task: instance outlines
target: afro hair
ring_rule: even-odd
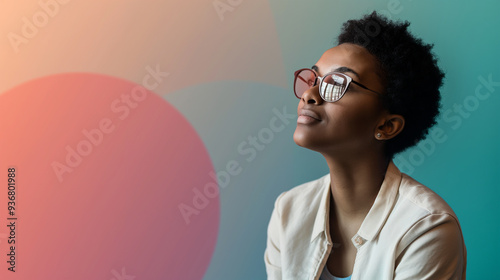
[[[391,158],[396,154],[415,145],[427,135],[430,128],[436,124],[436,119],[439,113],[440,103],[440,88],[443,82],[444,74],[437,64],[437,60],[432,51],[433,45],[424,43],[421,39],[415,37],[408,30],[409,22],[394,22],[374,12],[358,20],[350,20],[344,23],[338,39],[338,44],[349,43],[359,45],[365,48],[378,60],[382,76],[385,80],[384,104],[389,113],[403,115],[406,124],[400,134],[386,142],[385,153]]]

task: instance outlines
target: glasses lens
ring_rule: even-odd
[[[335,73],[326,76],[321,84],[320,89],[320,93],[322,97],[325,101],[332,102],[338,101],[343,95],[346,89],[348,83],[347,78],[341,75]]]
[[[307,69],[302,70],[296,74],[294,86],[294,90],[295,94],[298,98],[301,98],[304,92],[314,86],[316,78],[316,77],[315,73],[311,70]]]

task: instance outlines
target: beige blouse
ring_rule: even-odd
[[[357,233],[352,237],[352,241],[357,250],[356,257],[351,280],[386,279],[465,279],[466,265],[466,250],[459,222],[454,212],[443,199],[431,190],[402,172],[391,162],[388,167],[382,186],[370,210]],[[328,218],[330,198],[330,175],[328,174],[319,179],[303,184],[283,193],[277,198],[268,228],[267,245],[264,256],[268,279],[301,280],[318,280],[330,253],[332,245],[328,227]]]

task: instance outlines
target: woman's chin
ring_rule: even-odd
[[[296,129],[293,135],[293,139],[295,143],[299,146],[310,149],[311,143],[309,142],[311,142],[307,134],[306,134],[298,129]]]
[[[332,141],[325,141],[322,135],[317,135],[307,132],[309,131],[304,131],[297,127],[293,135],[293,139],[296,144],[301,147],[314,151],[322,153],[333,148]]]

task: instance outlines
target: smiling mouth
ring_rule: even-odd
[[[321,120],[318,115],[314,112],[306,110],[304,110],[300,112],[298,117],[297,119],[297,123],[304,124],[310,124],[315,123],[321,121]]]
[[[318,121],[319,121],[321,120],[317,117],[311,114],[300,114],[299,117],[301,117],[301,116],[310,118],[314,119]]]
[[[300,114],[298,118],[297,119],[297,123],[304,124],[310,124],[315,123],[321,121],[321,120],[316,118],[316,117],[311,116],[308,114]]]

